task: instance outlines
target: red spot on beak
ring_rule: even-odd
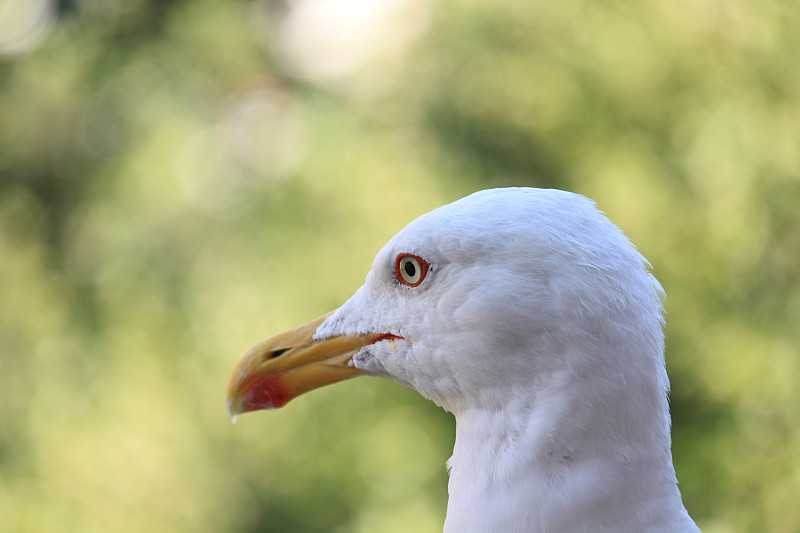
[[[258,376],[242,385],[242,404],[245,412],[266,409],[280,408],[290,401],[294,397],[282,382],[280,374],[271,374],[273,375]]]

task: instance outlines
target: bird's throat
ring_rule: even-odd
[[[544,406],[518,399],[502,411],[471,410],[457,414],[456,444],[450,462],[449,500],[445,533],[489,531],[518,532],[603,530],[597,518],[606,516],[609,524],[619,524],[630,518],[630,530],[647,531],[640,522],[643,495],[657,512],[682,506],[670,457],[668,435],[633,447],[619,443],[630,442],[630,435],[620,435],[619,441],[600,429],[607,423],[590,403],[579,403],[563,397]],[[659,433],[643,431],[650,435]]]

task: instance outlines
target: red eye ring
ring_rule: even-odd
[[[411,254],[404,253],[397,256],[395,263],[395,270],[398,281],[403,284],[410,287],[417,287],[425,278],[429,269],[429,265],[425,260],[418,256]]]

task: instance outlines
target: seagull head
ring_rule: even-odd
[[[500,410],[522,396],[542,396],[542,392],[573,387],[590,401],[602,401],[603,395],[631,386],[651,388],[663,396],[668,384],[663,364],[661,288],[647,270],[645,261],[625,236],[587,198],[573,193],[544,189],[512,188],[481,191],[421,216],[395,235],[378,253],[364,283],[339,309],[292,330],[272,337],[252,348],[236,366],[228,387],[228,411],[232,419],[243,412],[280,407],[297,396],[315,388],[364,374],[384,377],[406,385],[455,414],[471,409]]]
[[[364,374],[387,378],[412,387],[456,416],[456,439],[451,459],[446,532],[631,531],[699,531],[682,504],[671,459],[663,329],[662,288],[648,270],[648,263],[616,226],[585,196],[555,190],[512,188],[481,191],[419,217],[397,234],[378,253],[362,287],[336,311],[264,341],[249,351],[237,365],[228,387],[228,410],[231,417],[253,410],[275,408],[314,388]]]

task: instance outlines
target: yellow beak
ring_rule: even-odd
[[[347,364],[361,347],[395,335],[379,334],[363,334],[352,336],[343,336],[314,340],[313,335],[331,312],[307,323],[263,341],[252,348],[241,359],[234,370],[227,387],[227,409],[231,420],[235,422],[237,415],[254,410],[279,408],[295,397],[311,390],[356,376],[365,372]]]

